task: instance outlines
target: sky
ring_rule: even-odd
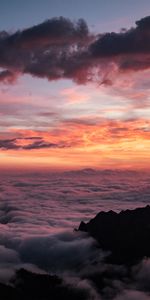
[[[111,1],[89,0],[76,1],[68,0],[43,1],[1,0],[0,5],[1,16],[0,21],[0,167],[5,168],[49,168],[53,169],[104,168],[145,168],[149,168],[150,150],[150,30],[150,0]]]

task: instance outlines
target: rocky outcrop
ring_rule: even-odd
[[[150,206],[147,206],[143,208],[138,208],[134,210],[128,210],[117,213],[113,211],[105,212],[101,212],[96,215],[96,217],[91,220],[87,223],[81,222],[78,230],[87,232],[98,241],[99,244],[102,249],[111,251],[111,255],[109,256],[109,260],[114,263],[134,263],[140,259],[144,257],[150,257]]]

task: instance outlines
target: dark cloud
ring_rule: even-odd
[[[16,142],[16,139],[3,139],[5,140],[0,140],[0,148],[3,149],[7,150],[12,149],[18,149],[18,147],[15,142]]]
[[[17,47],[17,46],[31,48],[31,50],[33,46],[39,48],[39,44],[40,42],[40,47],[43,46],[48,45],[48,46],[52,45],[54,46],[58,45],[63,46],[61,45],[75,44],[80,42],[81,44],[89,39],[89,33],[88,28],[86,23],[83,19],[79,19],[76,23],[71,22],[70,20],[62,17],[58,18],[53,18],[44,22],[40,24],[24,30],[23,31],[19,31],[7,37],[7,42],[10,46]]]
[[[42,140],[38,140],[40,141],[37,141],[33,143],[26,146],[23,146],[23,149],[30,150],[34,149],[49,148],[54,148],[58,146],[57,144],[51,143],[47,143]]]
[[[114,62],[117,66],[120,71],[125,71],[130,70],[135,71],[149,69],[150,67],[150,17],[148,16],[136,22],[136,27],[131,29],[122,31],[119,33],[112,32],[110,33],[101,34],[95,42],[90,45],[90,53],[93,58],[102,59],[106,59],[110,62]],[[109,77],[106,83],[108,84]]]
[[[123,32],[117,33],[112,32],[101,35],[100,35],[99,39],[97,39],[95,43],[92,44],[90,48],[93,55],[99,57],[105,57],[122,55],[127,54],[149,54],[150,50],[150,17],[146,17],[136,22],[137,27]]]
[[[0,72],[0,80],[6,82],[12,82],[16,75],[25,73],[50,80],[55,80],[63,78],[68,78],[74,80],[79,83],[85,83],[89,81],[101,79],[103,84],[113,83],[106,74],[106,69],[108,74],[115,64],[120,71],[134,70],[139,70],[148,69],[150,65],[150,17],[148,16],[136,22],[136,27],[127,30],[123,30],[119,33],[114,32],[95,35],[90,34],[87,25],[83,19],[79,20],[75,23],[62,17],[48,20],[40,24],[13,34],[1,32],[0,37],[0,67],[4,69]]]
[[[45,142],[42,138],[38,137],[32,137],[26,138],[26,137],[24,138],[20,138],[8,139],[0,140],[0,148],[3,150],[32,150],[36,149],[51,148],[63,148],[71,146],[64,143],[62,143],[56,144],[58,143],[53,143]],[[35,140],[35,141],[26,145],[22,145],[20,142],[24,140]]]
[[[0,66],[5,69],[8,67],[12,72],[17,73],[15,72],[28,73],[37,76],[42,77],[46,77],[50,80],[57,79],[65,77],[65,68],[66,60],[71,59],[74,52],[78,53],[78,49],[80,49],[88,43],[91,39],[87,26],[84,20],[80,19],[75,24],[68,19],[61,17],[59,18],[55,18],[46,21],[36,26],[27,29],[22,31],[18,31],[13,34],[1,34],[0,41]]]

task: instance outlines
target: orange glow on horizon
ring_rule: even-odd
[[[68,124],[62,124],[60,128],[57,132],[52,130],[48,132],[42,132],[26,130],[21,130],[15,131],[21,138],[17,142],[21,147],[32,143],[25,138],[40,136],[45,143],[52,143],[57,147],[54,146],[41,149],[32,149],[28,150],[22,149],[18,149],[0,150],[0,162],[1,166],[20,166],[29,168],[30,167],[49,167],[55,169],[91,167],[98,168],[145,168],[145,169],[149,168],[148,163],[150,156],[150,122],[143,120],[134,120],[129,122],[117,121],[104,121],[95,125],[85,124],[81,124],[77,122]]]

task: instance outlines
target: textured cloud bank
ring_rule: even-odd
[[[136,22],[136,27],[127,30],[123,30],[119,33],[101,33],[98,35],[92,35],[89,31],[87,24],[82,19],[75,23],[62,17],[58,18],[54,18],[32,27],[12,34],[4,31],[0,35],[0,65],[2,69],[0,76],[0,81],[11,82],[19,75],[25,73],[50,80],[54,80],[64,78],[68,78],[74,80],[79,83],[86,83],[87,81],[102,80],[102,83],[111,84],[114,74],[121,72],[143,70],[149,69],[150,65],[150,58],[149,54],[150,48],[150,17],[148,16]],[[111,73],[111,79],[108,77]]]
[[[16,269],[23,267],[38,273],[56,273],[63,278],[65,282],[78,290],[83,290],[87,291],[87,299],[99,300],[97,299],[133,300],[138,299],[147,300],[149,296],[150,268],[150,263],[149,259],[145,259],[137,265],[129,270],[126,266],[109,265],[106,261],[108,253],[105,253],[98,248],[96,242],[85,234],[81,234],[73,231],[73,228],[78,226],[81,220],[87,221],[99,211],[112,209],[119,210],[132,207],[142,206],[149,203],[149,174],[142,174],[133,172],[101,171],[96,171],[89,169],[84,169],[86,170],[56,174],[44,173],[4,174],[0,176],[0,189],[1,193],[0,210],[0,282],[7,282],[14,274]],[[94,283],[97,277],[97,284]]]

